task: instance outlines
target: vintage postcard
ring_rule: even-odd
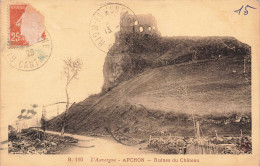
[[[194,166],[198,165],[209,166],[237,166],[241,165],[256,166],[260,164],[259,82],[260,74],[260,2],[256,0],[184,0],[119,0],[115,1],[95,0],[1,0],[0,5],[0,74],[0,107],[0,166],[75,166],[101,165],[124,166],[130,165],[151,166]]]

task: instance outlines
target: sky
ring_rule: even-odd
[[[39,113],[41,110],[41,106],[61,101],[65,101],[65,76],[62,74],[63,70],[63,60],[69,57],[73,59],[80,58],[83,63],[83,67],[79,74],[79,80],[73,80],[69,88],[69,92],[71,101],[79,102],[83,100],[88,96],[100,92],[103,84],[103,65],[105,60],[106,54],[98,49],[93,43],[89,35],[89,24],[92,17],[97,9],[106,4],[106,1],[87,1],[79,0],[71,1],[54,0],[47,3],[44,1],[30,1],[30,4],[45,16],[45,26],[51,37],[52,41],[52,50],[51,55],[47,63],[39,69],[32,71],[21,71],[14,68],[1,56],[1,113],[2,123],[6,124],[15,121],[22,108],[28,108],[33,104],[39,105]],[[121,3],[127,6],[136,14],[146,14],[151,13],[157,21],[159,30],[163,36],[234,36],[239,40],[252,46],[256,46],[256,34],[260,35],[256,28],[258,22],[253,20],[259,20],[259,16],[253,9],[249,11],[248,15],[238,14],[234,12],[243,5],[260,6],[254,1],[224,1],[220,0],[210,2],[201,0],[202,1],[172,1],[165,3],[168,1],[121,1]],[[6,33],[8,25],[2,24],[1,35],[2,44],[6,38]],[[3,22],[7,22],[7,18],[2,15]],[[1,12],[7,12],[4,7]]]

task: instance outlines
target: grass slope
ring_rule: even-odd
[[[195,120],[200,120],[202,130],[205,135],[214,135],[214,131],[218,130],[219,135],[239,135],[241,128],[245,134],[251,135],[251,73],[250,62],[246,62],[246,73],[244,73],[244,61],[241,59],[224,57],[219,59],[199,61],[195,63],[192,62],[176,65],[165,66],[153,69],[147,69],[142,73],[137,75],[129,80],[122,82],[110,91],[103,94],[94,95],[79,103],[72,105],[69,112],[66,131],[79,134],[96,133],[106,133],[105,128],[109,128],[114,134],[122,134],[131,137],[148,138],[150,134],[157,135],[163,130],[174,135],[190,136],[194,134],[192,117],[192,113],[195,117]],[[49,121],[50,129],[55,130],[60,130],[62,115]]]

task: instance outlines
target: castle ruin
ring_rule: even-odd
[[[160,32],[158,31],[157,22],[155,18],[150,14],[145,14],[147,15],[142,14],[138,15],[132,15],[126,12],[126,13],[121,14],[120,23],[120,32],[123,33],[131,33],[150,34],[155,34],[160,35]]]

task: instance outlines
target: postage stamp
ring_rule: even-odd
[[[104,52],[108,52],[109,50],[113,45],[115,41],[117,31],[118,33],[122,27],[132,27],[136,21],[136,17],[134,13],[131,9],[124,5],[117,3],[110,3],[100,8],[94,13],[90,22],[90,35],[91,39],[96,47],[102,51]]]
[[[49,58],[51,54],[52,47],[51,40],[49,33],[46,31],[44,23],[44,16],[38,11],[28,4],[22,4],[20,5],[9,5],[9,32],[7,44],[6,58],[10,65],[17,69],[25,71],[29,71],[37,69],[45,64]]]
[[[242,165],[259,166],[260,142],[260,126],[259,95],[257,61],[260,60],[260,40],[259,36],[260,22],[255,21],[259,14],[260,4],[238,0],[234,1],[219,1],[205,0],[201,1],[157,0],[150,1],[122,0],[106,2],[93,0],[46,1],[32,0],[27,2],[5,0],[0,6],[0,58],[4,56],[0,68],[0,96],[0,166],[28,166],[28,164],[39,166],[55,166],[59,165],[76,166],[135,166],[139,165],[174,166],[202,166],[206,165],[237,166]]]

